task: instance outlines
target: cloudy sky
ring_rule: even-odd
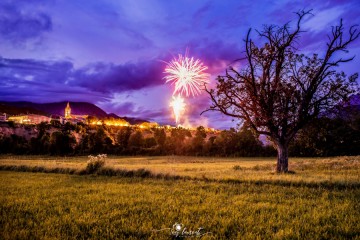
[[[302,9],[313,9],[314,16],[306,18],[303,25],[305,31],[299,43],[301,48],[307,52],[317,52],[321,55],[326,43],[327,35],[342,17],[345,27],[360,23],[360,1],[324,0],[305,0],[301,1],[285,0],[278,1],[258,0],[247,1],[237,0],[216,1],[194,0],[2,0],[0,4],[0,101],[13,101],[51,102],[60,101],[84,101],[94,103],[105,110],[123,116],[139,117],[163,123],[174,123],[169,104],[174,86],[163,83],[165,63],[188,49],[189,55],[200,59],[208,66],[212,84],[217,76],[224,73],[225,69],[241,56],[244,48],[243,40],[249,28],[260,29],[263,24],[283,24],[296,18],[295,12]],[[209,100],[205,93],[195,98],[187,99],[188,124],[224,128],[237,125],[230,118],[213,113],[198,115],[210,105]],[[350,54],[357,55],[354,61],[345,65],[340,68],[350,74],[360,70],[360,40],[351,45]]]

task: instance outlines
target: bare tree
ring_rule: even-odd
[[[299,130],[319,115],[344,100],[357,91],[357,73],[347,78],[344,72],[337,72],[333,69],[340,64],[353,60],[354,56],[347,58],[338,57],[338,52],[347,52],[348,45],[359,37],[358,29],[354,26],[350,27],[348,33],[345,33],[342,20],[338,26],[334,26],[328,38],[327,48],[322,58],[315,54],[311,56],[299,54],[297,49],[299,38],[302,32],[301,27],[304,17],[311,14],[311,10],[298,12],[296,26],[291,28],[289,23],[282,26],[268,25],[260,31],[256,31],[261,41],[266,42],[259,48],[250,38],[251,28],[248,32],[245,42],[245,55],[243,59],[246,63],[242,69],[236,70],[231,67],[226,71],[226,75],[217,77],[217,84],[215,89],[206,89],[213,103],[207,111],[212,110],[219,111],[223,114],[243,120],[247,124],[258,134],[263,134],[269,137],[276,147],[278,152],[277,167],[277,172],[288,172],[288,147],[290,142]]]

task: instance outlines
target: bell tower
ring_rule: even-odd
[[[68,118],[66,119],[71,118],[71,109],[68,101],[66,108],[65,109],[65,118]]]

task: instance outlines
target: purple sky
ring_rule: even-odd
[[[121,116],[139,117],[163,123],[174,123],[169,105],[173,89],[172,85],[163,83],[165,63],[178,54],[184,54],[188,47],[189,55],[201,59],[209,68],[212,84],[218,74],[223,74],[227,66],[242,55],[244,47],[243,40],[249,28],[261,29],[262,24],[281,24],[295,19],[295,11],[312,8],[314,16],[306,18],[303,26],[306,31],[300,41],[301,48],[309,52],[318,51],[321,57],[326,41],[326,36],[331,30],[331,26],[336,25],[340,18],[344,18],[344,25],[348,26],[360,23],[360,1],[322,0],[301,1],[285,0],[279,1],[255,0],[251,1],[231,0],[222,1],[182,0],[167,1],[163,0],[83,0],[71,1],[49,0],[1,0],[0,5],[0,101],[24,101],[43,102],[66,101],[85,101],[94,103],[108,112],[113,112]],[[198,97],[187,99],[188,107],[187,115],[189,123],[193,125],[202,125],[219,128],[226,128],[237,125],[230,118],[214,113],[199,114],[209,106],[208,98],[205,93]],[[350,54],[357,55],[354,61],[341,67],[348,75],[360,70],[360,40],[351,45]]]

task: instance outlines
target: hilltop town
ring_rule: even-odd
[[[144,128],[159,128],[163,127],[169,129],[175,127],[170,125],[162,125],[162,126],[155,122],[150,122],[146,120],[126,117],[122,118],[114,114],[108,114],[104,116],[103,112],[92,114],[78,114],[79,111],[73,111],[72,107],[70,102],[67,102],[63,110],[63,114],[51,114],[47,113],[34,109],[29,110],[29,109],[22,110],[22,112],[17,114],[11,114],[11,112],[14,113],[13,109],[9,111],[8,108],[0,108],[0,122],[12,122],[16,124],[33,125],[42,123],[53,124],[64,124],[68,123],[75,124],[97,125],[116,126],[124,126]],[[212,128],[206,128],[206,131],[210,132],[214,132],[216,130]],[[195,130],[195,128],[187,128],[190,130]]]
[[[3,106],[0,110],[0,121],[5,122],[7,121],[12,122],[19,124],[35,124],[56,122],[62,124],[64,124],[68,122],[74,124],[80,123],[87,124],[95,124],[100,125],[104,124],[106,125],[123,126],[132,125],[127,121],[119,117],[114,114],[104,117],[104,114],[77,114],[78,111],[72,109],[70,102],[67,103],[62,112],[62,114],[53,114],[36,109],[32,108],[26,108],[16,107],[12,106],[10,109],[8,105]],[[15,107],[17,111],[13,111]]]

